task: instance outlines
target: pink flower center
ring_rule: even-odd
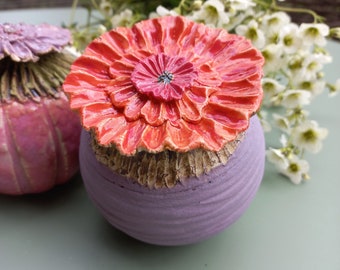
[[[195,79],[197,78],[198,74],[192,63],[188,62],[184,57],[172,56],[168,56],[162,53],[158,54],[152,55],[142,60],[136,65],[134,70],[131,75],[131,80],[135,87],[139,92],[159,101],[165,101],[178,100],[182,98],[182,95],[186,88],[190,86]]]

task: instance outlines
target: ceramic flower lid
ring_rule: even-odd
[[[0,25],[0,99],[1,103],[10,103],[14,100],[21,102],[27,102],[29,99],[39,103],[42,97],[58,98],[62,89],[61,86],[69,70],[71,64],[75,58],[71,53],[64,53],[64,48],[72,43],[71,34],[69,30],[59,27],[47,24],[42,24],[36,25],[21,23],[17,24],[5,23]]]
[[[0,60],[6,56],[9,56],[14,61],[18,62],[37,61],[39,56],[53,51],[57,52],[61,52],[65,46],[69,44],[71,40],[71,35],[68,30],[55,26],[47,24],[34,25],[22,23],[17,24],[5,23],[0,25]]]
[[[115,145],[123,155],[132,155],[142,150],[154,153],[168,150],[184,152],[199,148],[215,151],[219,150],[227,143],[234,140],[239,133],[247,129],[250,117],[258,110],[262,99],[261,83],[263,58],[260,52],[245,38],[231,34],[222,29],[214,29],[179,16],[168,16],[139,22],[131,28],[122,27],[110,31],[93,41],[86,49],[82,56],[75,61],[64,84],[64,90],[70,97],[72,108],[79,111],[84,127],[95,131],[99,144],[106,146]]]

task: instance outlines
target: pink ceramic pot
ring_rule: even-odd
[[[258,119],[255,115],[251,120],[250,125],[243,140],[231,157],[226,165],[217,166],[210,173],[199,178],[188,178],[184,184],[178,184],[172,188],[150,189],[117,174],[97,161],[90,145],[90,136],[86,131],[82,131],[80,150],[80,162],[81,172],[88,194],[105,218],[116,228],[135,238],[145,242],[160,245],[183,245],[198,242],[208,238],[224,230],[239,218],[245,211],[254,197],[257,191],[263,176],[265,157],[265,149],[263,131]]]

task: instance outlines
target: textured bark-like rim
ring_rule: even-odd
[[[118,149],[114,146],[107,147],[99,144],[93,131],[91,134],[91,144],[97,160],[115,172],[130,179],[150,188],[160,188],[165,187],[170,188],[190,177],[198,177],[209,172],[214,168],[221,165],[225,165],[240,143],[244,139],[245,132],[240,133],[235,140],[228,143],[219,151],[210,151],[202,148],[198,148],[187,152],[179,152],[167,150],[157,153],[152,153],[145,151],[141,151],[132,156],[122,155]]]
[[[40,56],[41,57],[37,62],[18,62],[12,61],[10,57],[6,57],[0,61],[0,103],[9,103],[14,100],[22,103],[31,100],[39,103],[42,97],[59,98],[60,94],[62,90],[61,86],[70,69],[72,63],[76,57],[70,53],[65,52],[61,53],[55,52]]]

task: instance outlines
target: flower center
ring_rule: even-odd
[[[182,98],[182,95],[186,88],[190,86],[197,77],[198,73],[192,63],[188,62],[184,57],[173,56],[169,56],[163,53],[152,55],[140,61],[135,67],[131,75],[131,80],[137,91],[148,96],[149,97],[159,101],[166,102],[174,100],[178,100]]]
[[[167,84],[171,82],[173,79],[174,75],[171,73],[167,71],[164,71],[158,78],[158,82],[161,83]]]

